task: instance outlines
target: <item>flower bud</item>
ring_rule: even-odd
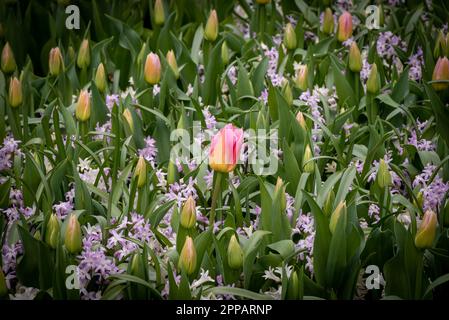
[[[82,69],[85,68],[87,68],[90,64],[90,56],[89,41],[86,39],[84,39],[81,44],[79,50],[78,54],[77,63],[78,67]]]
[[[296,116],[296,119],[300,126],[306,131],[307,131],[307,126],[306,121],[302,112],[300,111],[299,110]]]
[[[445,38],[442,30],[440,30],[437,37],[435,44],[434,51],[434,58],[436,59],[440,57],[444,56],[446,49],[446,38]]]
[[[324,12],[322,28],[323,33],[328,35],[333,33],[334,29],[334,19],[332,11],[330,8],[326,8],[325,12]]]
[[[243,251],[235,235],[232,235],[228,246],[227,253],[228,264],[230,268],[236,270],[241,268],[243,264]]]
[[[180,222],[181,226],[187,229],[193,228],[195,226],[196,220],[196,205],[195,201],[192,196],[189,196],[185,203],[184,204],[181,213]]]
[[[291,23],[287,23],[287,24],[284,31],[284,35],[283,42],[285,46],[288,50],[292,50],[296,49],[297,43],[296,34],[294,29]]]
[[[65,234],[65,246],[68,251],[73,254],[79,253],[81,251],[82,247],[81,232],[81,228],[77,218],[75,214],[71,214],[68,223]]]
[[[377,67],[376,63],[373,63],[370,71],[366,85],[366,91],[372,94],[376,94],[378,93],[380,88],[378,76]]]
[[[261,111],[259,111],[258,116],[256,122],[256,128],[259,129],[265,129],[267,125],[266,123],[266,119],[264,113]]]
[[[144,186],[146,181],[147,172],[146,167],[146,163],[145,159],[141,156],[140,155],[135,169],[135,171],[134,176],[137,177],[137,187],[140,188]]]
[[[337,206],[331,216],[329,226],[330,230],[332,234],[335,232],[337,224],[341,216],[342,219],[346,219],[346,212],[347,210],[345,201],[341,201]]]
[[[292,300],[297,300],[299,297],[299,285],[300,287],[298,275],[296,271],[293,271],[291,274],[288,284],[287,289],[287,299]]]
[[[45,241],[50,247],[54,249],[57,247],[59,240],[60,231],[60,227],[58,219],[55,214],[52,214],[49,219],[47,225],[45,237]]]
[[[162,0],[157,0],[155,1],[154,10],[154,21],[156,25],[163,25],[165,21],[165,15],[164,8]]]
[[[376,177],[376,181],[379,187],[383,189],[384,188],[390,186],[392,181],[388,166],[385,162],[384,159],[380,159],[379,165]]]
[[[89,120],[91,112],[91,105],[89,92],[86,90],[81,90],[78,100],[75,115],[76,113],[76,118],[81,122],[83,122]]]
[[[67,51],[68,56],[70,61],[73,61],[75,58],[75,54],[76,56],[74,48],[71,46],[70,45]]]
[[[436,235],[437,219],[436,215],[433,211],[429,210],[425,212],[422,221],[415,237],[415,246],[422,249],[427,248],[431,248],[433,244]]]
[[[423,207],[423,194],[420,190],[420,193],[419,191],[416,197],[417,198],[413,200],[413,203],[416,207],[421,208]]]
[[[167,172],[167,176],[166,180],[168,185],[173,184],[176,180],[176,175],[177,169],[176,165],[174,161],[170,160],[168,164]]]
[[[176,79],[179,79],[180,75],[177,63],[176,58],[172,49],[167,52],[166,59],[168,64],[173,72]]]
[[[55,76],[59,75],[61,71],[63,68],[63,61],[61,53],[59,48],[55,47],[50,50],[49,57],[49,71],[50,75]]]
[[[433,81],[444,80],[449,80],[449,61],[446,56],[438,59],[433,72],[432,79]],[[449,83],[432,83],[433,88],[437,91],[441,91],[446,89],[449,87]]]
[[[204,32],[204,38],[207,40],[212,42],[215,41],[218,35],[218,19],[217,15],[216,10],[212,10],[210,13]]]
[[[95,84],[98,89],[101,93],[105,92],[107,85],[106,75],[103,63],[100,63],[97,68],[95,78]]]
[[[296,86],[303,91],[307,90],[308,86],[308,66],[306,65],[300,65],[297,72],[296,82]]]
[[[125,109],[123,113],[123,116],[126,121],[127,125],[128,123],[129,128],[133,134],[134,132],[134,125],[132,115],[129,109]]]
[[[229,49],[228,49],[226,41],[224,41],[221,48],[221,56],[223,64],[226,65],[229,63]]]
[[[146,58],[144,74],[145,81],[151,85],[155,85],[155,84],[159,83],[161,76],[161,67],[160,60],[157,54],[151,53],[149,53]]]
[[[362,68],[362,60],[360,51],[355,41],[351,43],[349,54],[349,69],[353,72],[360,72]]]
[[[289,107],[293,105],[293,95],[289,84],[288,81],[285,81],[283,86],[282,89],[282,94],[286,101]]]
[[[1,69],[4,73],[8,74],[14,72],[17,66],[16,63],[13,52],[8,42],[7,41],[3,48],[1,58]]]
[[[281,212],[285,212],[286,208],[286,199],[285,186],[281,177],[279,177],[278,176],[277,181],[274,191],[274,195],[275,199],[279,198]]]
[[[352,35],[353,30],[352,21],[352,16],[349,12],[345,11],[339,18],[338,23],[338,28],[337,37],[338,41],[343,42],[349,39]]]
[[[2,269],[0,266],[0,298],[3,297],[4,297],[8,294],[8,290],[6,280]]]
[[[308,160],[311,160],[313,156],[312,157],[312,152],[310,146],[308,145],[306,145],[305,152],[304,151],[303,161],[302,163],[304,172],[313,173],[314,171],[314,162]]]
[[[9,103],[12,108],[19,107],[22,103],[23,96],[22,93],[22,86],[20,80],[15,77],[14,77],[10,80],[9,93]]]
[[[333,202],[334,204],[335,198],[335,194],[332,188],[329,193],[327,195],[326,199],[324,203],[323,210],[326,215],[326,216],[330,216],[332,212]]]
[[[188,275],[190,275],[195,271],[197,262],[197,255],[193,240],[190,236],[187,236],[183,247],[181,251],[179,259],[178,268],[185,271]]]

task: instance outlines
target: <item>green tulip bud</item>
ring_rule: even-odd
[[[329,226],[330,230],[332,234],[335,232],[338,222],[341,219],[346,219],[347,208],[346,207],[346,203],[345,201],[341,201],[337,206],[331,216]]]
[[[95,84],[98,89],[101,93],[105,92],[107,85],[106,75],[103,63],[100,63],[96,71],[95,80]]]
[[[227,253],[228,265],[229,265],[231,269],[237,270],[241,268],[243,264],[243,251],[235,235],[232,235],[228,246]]]
[[[379,92],[380,86],[379,81],[380,83],[379,77],[378,79],[377,65],[374,63],[373,62],[366,85],[367,92],[371,93],[372,94],[376,94]]]
[[[322,28],[323,33],[328,35],[333,33],[334,29],[334,19],[332,11],[330,8],[326,8],[325,12],[324,12]]]
[[[296,34],[294,29],[291,23],[287,23],[284,31],[284,35],[283,42],[285,46],[288,50],[292,50],[296,49],[297,43]]]
[[[229,63],[229,49],[228,49],[226,41],[224,41],[221,48],[221,55],[223,64],[226,65]]]
[[[265,129],[266,127],[266,119],[264,113],[261,111],[259,111],[257,119],[256,124],[257,129]]]
[[[277,180],[274,191],[274,198],[280,200],[280,206],[281,212],[285,212],[286,208],[286,201],[285,186],[283,181],[281,177],[278,177]]]
[[[379,187],[383,189],[384,188],[390,186],[392,181],[390,171],[389,173],[389,168],[384,159],[380,159],[379,166],[376,177],[376,181]]]
[[[217,15],[216,10],[212,10],[210,13],[209,17],[204,30],[204,38],[210,42],[214,42],[218,36],[218,19]]]
[[[297,70],[296,82],[296,86],[303,91],[307,90],[308,88],[308,66],[306,65],[300,65],[298,71]]]
[[[335,198],[335,194],[332,188],[329,193],[327,195],[326,200],[325,200],[323,209],[325,214],[328,216],[330,216],[332,212],[333,202],[334,204]]]
[[[144,186],[146,181],[147,172],[146,167],[146,163],[145,159],[141,156],[140,155],[135,169],[135,171],[134,176],[137,177],[137,187],[140,188]]]
[[[126,121],[127,124],[131,132],[134,133],[134,124],[133,120],[132,115],[129,109],[125,109],[123,112],[123,116]]]
[[[164,8],[162,0],[157,0],[155,1],[154,10],[154,20],[156,25],[163,25],[165,21],[165,15]]]
[[[293,96],[292,91],[288,82],[289,81],[285,81],[283,86],[282,89],[282,94],[286,101],[289,106],[292,106],[293,104]]]
[[[81,43],[78,54],[77,63],[78,67],[82,69],[85,68],[87,68],[90,64],[90,54],[89,43],[88,39],[84,39]]]
[[[17,67],[13,52],[9,44],[7,41],[3,48],[1,58],[1,69],[4,73],[9,74],[13,72],[16,68]]]
[[[15,77],[14,77],[10,80],[9,93],[9,103],[12,108],[19,107],[22,103],[23,96],[22,95],[22,86],[20,80]]]
[[[296,271],[293,271],[291,274],[288,284],[287,291],[287,299],[292,300],[297,300],[299,297],[299,280],[298,275]]]
[[[440,57],[445,55],[446,47],[447,43],[446,42],[446,38],[445,38],[442,30],[440,30],[437,37],[435,44],[434,51],[434,58],[437,59]]]
[[[59,241],[60,231],[60,227],[58,219],[56,215],[52,214],[49,219],[46,230],[45,237],[45,241],[51,248],[55,249],[57,246]]]
[[[189,196],[185,203],[184,204],[181,213],[180,222],[181,226],[187,229],[193,228],[195,226],[196,222],[196,203],[192,196]]]
[[[306,145],[305,151],[304,153],[303,160],[302,164],[304,172],[313,173],[314,171],[314,162],[309,160],[313,159],[312,158],[312,152],[309,145]]]
[[[65,246],[68,251],[73,254],[76,254],[80,252],[82,248],[81,232],[81,228],[77,218],[75,214],[71,214],[68,222],[65,234]]]
[[[422,249],[427,248],[431,248],[433,244],[436,235],[437,219],[436,215],[433,211],[429,210],[425,212],[422,221],[415,237],[415,246]]]
[[[167,172],[167,176],[166,180],[168,185],[173,184],[176,180],[176,175],[177,169],[176,165],[174,161],[170,160],[168,164]]]
[[[180,75],[177,63],[176,58],[172,49],[167,52],[166,59],[168,64],[173,72],[176,79],[179,79]]]
[[[349,69],[353,72],[360,72],[362,68],[362,60],[360,51],[355,41],[351,43],[351,45],[349,53]]]
[[[183,247],[181,251],[179,259],[178,268],[185,271],[188,275],[190,275],[195,271],[197,262],[197,255],[194,243],[191,237],[187,236]]]

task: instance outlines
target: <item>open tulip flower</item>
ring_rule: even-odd
[[[449,11],[448,1],[262,0],[215,1],[195,0],[22,1],[0,0],[0,318],[5,306],[19,307],[1,300],[114,300],[120,310],[117,300],[183,300],[179,320],[185,316],[214,317],[190,308],[189,299],[206,304],[206,300],[231,299],[238,316],[285,318],[277,314],[282,305],[265,314],[249,312],[271,307],[271,303],[247,304],[246,299],[302,300],[437,300],[446,301],[449,294]],[[300,304],[294,317],[305,317]],[[161,305],[168,316],[174,307]]]

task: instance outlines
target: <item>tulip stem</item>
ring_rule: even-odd
[[[209,230],[213,231],[215,220],[215,211],[217,202],[221,187],[222,173],[220,172],[216,172],[215,177],[215,187],[213,191],[212,199],[211,208],[209,219]]]

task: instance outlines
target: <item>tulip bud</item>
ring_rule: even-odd
[[[415,237],[415,246],[422,249],[427,248],[431,248],[435,238],[436,233],[437,219],[436,215],[433,211],[429,210],[425,212],[422,221]]]
[[[167,62],[174,74],[176,79],[179,79],[180,75],[177,64],[176,58],[172,49],[167,52],[166,58]]]
[[[89,93],[87,90],[81,90],[78,100],[75,115],[76,113],[76,118],[81,122],[83,122],[89,120],[91,112],[91,105]]]
[[[221,55],[223,64],[226,65],[229,63],[229,49],[228,49],[226,41],[224,41],[221,48]]]
[[[328,35],[333,33],[334,29],[334,19],[332,11],[330,8],[326,8],[325,12],[324,12],[322,29],[323,33]]]
[[[157,54],[151,53],[150,52],[147,56],[145,64],[145,68],[144,73],[145,81],[151,85],[155,85],[155,84],[159,83],[161,76],[161,67],[160,60]]]
[[[88,67],[90,63],[90,56],[89,41],[86,39],[84,39],[81,44],[79,50],[78,54],[77,63],[78,67],[82,69]]]
[[[167,172],[167,176],[166,180],[168,185],[172,184],[174,183],[176,179],[176,175],[177,169],[176,165],[174,161],[170,160],[168,164]]]
[[[416,207],[421,208],[423,207],[423,194],[420,190],[420,193],[419,191],[416,197],[416,200],[413,200],[413,203]]]
[[[193,228],[195,226],[196,220],[196,205],[195,201],[192,196],[189,196],[184,205],[181,212],[180,222],[182,226],[183,227],[187,229]]]
[[[81,236],[81,228],[77,218],[75,214],[71,214],[68,223],[65,234],[65,246],[68,251],[73,254],[75,254],[81,251],[82,247]]]
[[[67,51],[68,56],[70,61],[73,61],[75,58],[75,54],[76,56],[74,48],[71,46],[70,45]]]
[[[137,253],[132,256],[132,257],[129,270],[131,275],[137,276],[141,276],[144,275],[144,271],[143,262],[142,256],[138,253]]]
[[[196,249],[195,248],[194,243],[191,237],[187,236],[183,247],[181,251],[179,259],[178,268],[185,271],[187,275],[191,275],[195,270],[196,269],[197,257]]]
[[[329,226],[330,230],[332,234],[335,232],[337,224],[341,216],[342,219],[346,219],[346,212],[347,210],[345,201],[341,201],[337,206],[331,216]]]
[[[154,20],[156,25],[163,25],[165,21],[165,15],[164,8],[162,0],[157,0],[155,1],[154,10]]]
[[[6,42],[5,46],[3,48],[1,58],[1,69],[4,73],[8,74],[14,72],[17,66],[16,63],[13,52],[9,44],[9,42]]]
[[[287,289],[287,299],[292,300],[297,300],[299,297],[299,280],[298,275],[296,271],[293,271],[291,274],[288,284]]]
[[[140,155],[135,169],[135,171],[134,176],[138,178],[137,181],[137,187],[140,188],[144,186],[145,185],[147,173],[146,168],[146,163],[145,159],[141,156]]]
[[[442,56],[444,56],[446,49],[446,38],[445,38],[442,30],[440,30],[437,37],[434,49],[434,58],[436,59]]]
[[[45,241],[50,247],[54,249],[57,247],[59,239],[60,231],[60,227],[58,219],[55,214],[52,214],[49,219],[47,225],[45,237]]]
[[[140,50],[138,55],[137,58],[137,63],[139,67],[142,65],[143,60],[145,57],[146,47],[147,47],[146,43],[143,43],[141,50]]]
[[[102,93],[106,90],[107,84],[106,76],[104,67],[103,63],[100,63],[97,68],[95,78],[95,84],[99,91]]]
[[[271,0],[256,0],[256,4],[257,3],[260,5],[264,5],[270,3]]]
[[[278,177],[277,180],[277,182],[274,191],[275,199],[279,198],[280,200],[280,206],[281,212],[285,212],[286,208],[286,198],[285,187],[282,178]]]
[[[445,57],[438,59],[433,72],[432,79],[433,81],[444,80],[449,80],[449,60]],[[446,89],[449,87],[449,83],[432,83],[433,88],[437,91],[441,91]]]
[[[63,61],[61,53],[59,48],[55,47],[50,50],[49,57],[49,71],[50,75],[55,76],[59,75],[61,70],[63,69]]]
[[[204,32],[204,38],[209,41],[211,42],[215,41],[218,35],[218,19],[217,14],[215,10],[212,10],[209,16]]]
[[[355,41],[351,43],[349,54],[349,69],[353,72],[360,72],[362,68],[362,60],[360,51]]]
[[[308,66],[306,65],[300,65],[297,72],[296,82],[296,86],[303,91],[307,90],[308,86]]]
[[[366,85],[367,92],[371,93],[372,94],[377,94],[380,88],[378,76],[377,67],[376,63],[373,63],[370,71]]]
[[[123,117],[124,117],[132,133],[134,133],[134,125],[132,115],[129,109],[125,109],[123,113]]]
[[[293,105],[293,95],[289,84],[288,81],[285,81],[282,90],[282,94],[286,101],[289,107]]]
[[[284,31],[284,35],[283,42],[285,46],[288,50],[293,50],[296,48],[297,44],[296,34],[294,29],[291,23],[287,23],[287,24]]]
[[[2,269],[0,266],[0,297],[4,297],[8,294],[8,290],[6,280]]]
[[[349,12],[345,11],[339,18],[338,23],[338,30],[337,37],[338,41],[343,42],[349,39],[352,35],[353,30],[352,21],[352,16]]]
[[[313,173],[314,171],[314,162],[312,161],[308,161],[312,159],[312,152],[309,145],[306,145],[305,152],[304,151],[303,161],[302,163],[304,172]]]
[[[20,80],[15,77],[14,77],[10,80],[9,93],[9,103],[12,108],[19,107],[22,103],[23,96],[22,95],[22,86]]]
[[[296,119],[300,126],[306,131],[307,131],[307,126],[306,121],[302,112],[300,111],[299,110],[296,116]]]
[[[230,268],[236,270],[241,268],[243,264],[243,251],[235,235],[232,235],[228,246],[227,253],[228,264]]]
[[[379,165],[376,177],[376,181],[378,185],[382,189],[391,185],[391,175],[389,171],[388,165],[385,163],[384,159],[380,159]]]
[[[329,193],[327,195],[326,199],[324,203],[323,209],[326,216],[330,216],[332,212],[333,202],[334,204],[335,198],[335,194],[332,188]]]

